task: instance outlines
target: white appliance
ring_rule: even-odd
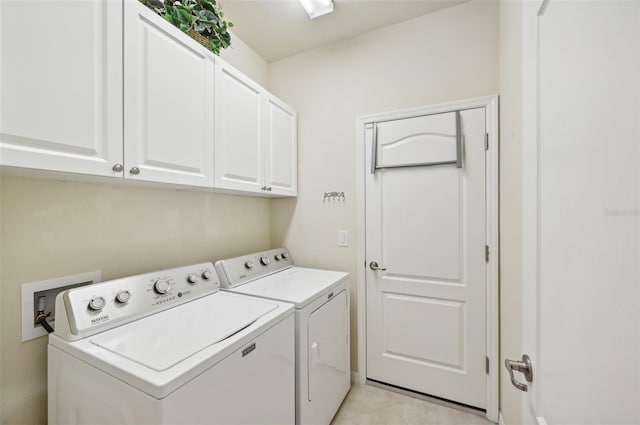
[[[49,338],[48,392],[49,424],[289,424],[295,421],[294,368],[294,310],[291,304],[219,291],[219,283],[211,262],[124,278],[73,289],[60,293],[56,300],[56,330]]]
[[[289,302],[295,305],[296,353],[296,423],[301,425],[330,423],[350,388],[349,274],[341,272],[296,267],[287,249],[281,248],[215,262],[215,266],[224,290],[275,300]]]

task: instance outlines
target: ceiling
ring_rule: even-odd
[[[356,35],[462,3],[469,0],[334,0],[334,12],[311,20],[298,0],[219,0],[226,18],[235,24],[233,32],[268,62],[272,62],[301,52]]]

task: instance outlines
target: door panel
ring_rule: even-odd
[[[327,419],[317,423],[329,423],[336,407],[340,405],[351,381],[344,378],[350,375],[350,365],[348,349],[348,312],[346,291],[343,290],[311,314],[309,318],[307,348],[309,356],[308,374],[309,372],[308,400],[314,403],[313,409],[320,415],[326,411]]]
[[[213,187],[213,164],[214,94],[213,90],[214,70],[213,55],[139,2],[126,1],[125,8],[125,111],[127,118],[125,122],[125,178],[208,187]],[[134,167],[140,168],[139,174],[129,172]]]
[[[1,165],[107,176],[121,176],[122,172],[114,172],[111,168],[122,160],[122,1],[32,1],[3,1],[0,6],[2,19],[0,27],[2,44],[1,96],[0,100],[2,113],[0,143]]]
[[[367,268],[367,378],[482,408],[486,405],[485,344],[486,329],[485,324],[485,109],[479,108],[461,112],[461,129],[464,148],[463,169],[456,168],[456,131],[455,114],[441,114],[434,119],[408,120],[407,134],[446,134],[445,141],[432,137],[404,137],[401,132],[402,119],[392,122],[393,132],[386,129],[390,122],[378,123],[378,145],[383,152],[387,145],[398,146],[397,139],[417,143],[401,161],[437,162],[440,158],[455,163],[444,165],[378,169],[374,174],[369,173],[371,163],[367,164],[366,191],[366,257],[368,262],[377,261],[383,270],[375,271]],[[432,143],[449,147],[448,156],[441,156],[442,150],[432,149]],[[371,153],[373,130],[367,130],[367,149]],[[396,156],[395,165],[404,165]],[[427,145],[421,153],[419,144]]]
[[[391,293],[384,293],[383,297],[384,325],[384,351],[390,356],[395,356],[411,361],[420,362],[434,366],[444,366],[462,369],[462,354],[464,350],[460,343],[465,341],[459,335],[464,335],[464,303],[459,301],[443,300],[429,297],[398,295]],[[410,328],[415,323],[421,323],[421,333],[417,339],[415,335],[405,332],[398,332],[398,330]]]
[[[382,248],[383,264],[396,275],[400,273],[404,276],[426,278],[430,280],[460,282],[462,243],[460,231],[461,213],[460,193],[461,177],[455,166],[421,167],[391,170],[384,170],[384,175],[380,184],[384,199],[381,205],[382,233],[385,238]],[[417,260],[415,251],[416,245],[420,245],[420,254]],[[399,188],[410,188],[414,196]]]
[[[295,196],[297,192],[297,115],[291,108],[270,95],[266,93],[266,112],[265,129],[266,143],[265,184],[273,194]]]
[[[263,166],[262,127],[263,113],[262,95],[263,89],[254,82],[221,60],[218,60],[216,67],[216,97],[215,186],[222,188],[260,192],[263,185]]]

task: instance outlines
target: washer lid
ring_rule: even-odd
[[[111,352],[157,371],[166,370],[207,347],[222,341],[250,325],[262,316],[277,308],[275,304],[260,299],[217,296],[223,294],[214,294],[136,321],[102,333],[90,338],[91,343]]]
[[[293,303],[297,309],[303,308],[322,294],[348,280],[349,274],[342,272],[304,268],[295,266],[284,270],[230,289],[233,292],[273,299]]]

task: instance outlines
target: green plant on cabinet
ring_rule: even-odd
[[[228,29],[233,27],[233,23],[225,20],[223,12],[217,0],[163,0],[138,0],[162,16],[166,20],[201,43],[199,38],[204,37],[211,51],[218,55],[222,49],[225,49],[231,45],[231,37]]]

